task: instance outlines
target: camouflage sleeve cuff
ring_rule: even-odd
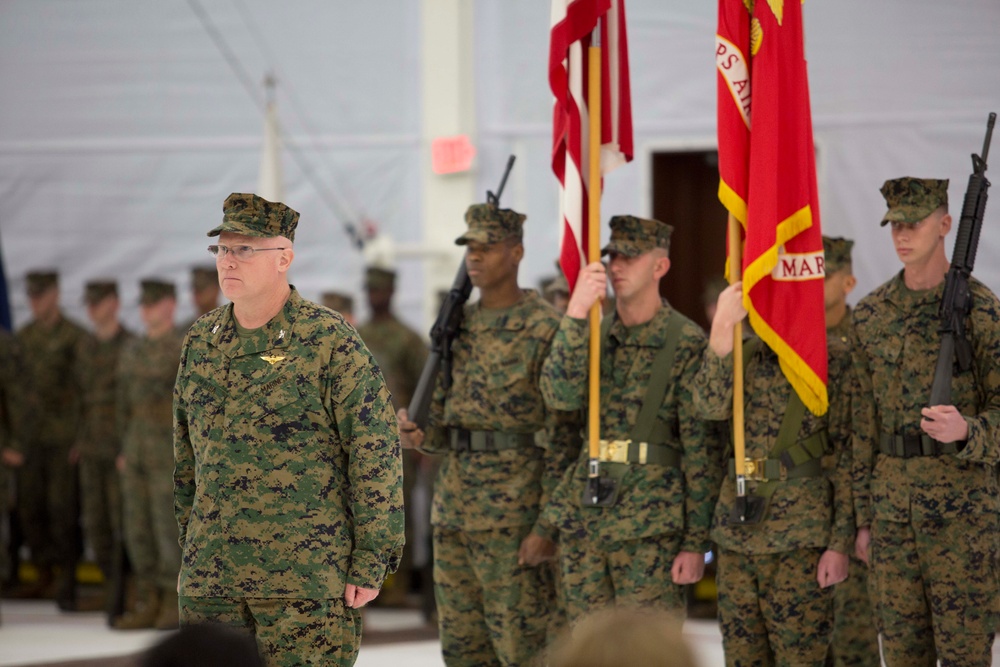
[[[439,455],[447,453],[449,449],[447,445],[447,430],[449,429],[435,426],[428,426],[425,432],[424,440],[421,446],[416,450],[424,454],[433,455]]]
[[[351,565],[346,579],[347,583],[363,588],[379,590],[389,573],[395,570],[398,565],[401,550],[395,549],[387,560],[382,554],[367,550],[355,550],[352,554]]]
[[[988,428],[984,427],[983,419],[976,417],[965,417],[969,430],[965,444],[956,455],[960,459],[996,466],[1000,461],[1000,447],[990,436]]]
[[[710,348],[706,348],[701,363],[692,381],[692,395],[694,407],[697,416],[703,419],[719,421],[731,418],[733,386],[732,355],[720,357]]]
[[[827,548],[828,550],[835,551],[842,554],[854,554],[853,541],[853,535],[849,537],[845,535],[832,536]]]
[[[532,529],[533,533],[554,542],[558,542],[559,532],[556,527],[540,516],[538,520]]]
[[[707,535],[700,534],[694,535],[687,535],[682,543],[680,547],[680,551],[698,553],[707,553],[711,548],[711,543]]]
[[[589,321],[585,318],[579,319],[567,316],[564,316],[560,323],[560,329],[563,334],[566,345],[571,349],[586,346],[589,338]]]

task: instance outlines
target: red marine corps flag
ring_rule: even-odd
[[[825,414],[828,405],[826,339],[823,298],[824,262],[816,182],[815,160],[806,65],[803,47],[802,7],[800,0],[720,0],[716,55],[718,75],[719,198],[740,225],[745,246],[742,261],[744,303],[753,329],[778,355],[783,372],[804,403],[815,414]]]
[[[561,225],[560,263],[572,293],[579,270],[587,263],[588,239],[587,223],[590,152],[588,142],[588,51],[592,41],[592,32],[600,21],[601,67],[600,172],[602,176],[633,158],[632,128],[624,0],[553,0],[551,14],[551,36],[548,73],[550,86],[555,98],[552,167],[560,183]],[[593,191],[600,193],[600,183]]]

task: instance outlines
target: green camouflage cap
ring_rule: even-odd
[[[322,305],[333,310],[343,313],[353,313],[353,297],[343,293],[330,291],[331,292],[324,292],[321,296]]]
[[[216,266],[202,266],[193,268],[191,273],[192,279],[192,285],[195,290],[201,290],[210,287],[218,287],[218,274]]]
[[[117,285],[116,281],[102,280],[94,280],[88,282],[85,286],[84,302],[89,305],[93,305],[98,303],[109,296],[118,296]]]
[[[890,222],[917,223],[924,219],[941,206],[947,206],[948,200],[947,192],[949,179],[921,179],[909,177],[886,180],[880,190],[889,207],[881,222],[882,226]]]
[[[563,274],[560,274],[547,281],[543,287],[543,295],[548,296],[558,294],[569,294],[569,289],[568,282]]]
[[[32,271],[26,274],[26,291],[29,296],[37,296],[43,293],[50,288],[58,286],[58,273],[54,271]]]
[[[225,201],[223,207],[224,215],[223,222],[208,233],[209,237],[216,236],[225,231],[252,237],[269,238],[282,236],[294,242],[294,233],[300,214],[281,202],[269,202],[255,194],[233,193]]]
[[[850,269],[852,265],[851,252],[854,244],[853,240],[837,237],[829,237],[824,235],[822,238],[825,258],[825,271],[828,276],[835,272],[845,269]]]
[[[656,248],[662,248],[669,251],[670,239],[673,229],[671,225],[656,220],[640,218],[628,215],[613,216],[610,221],[611,235],[609,244],[603,248],[601,254],[615,253],[631,257],[635,257]]]
[[[394,289],[395,284],[396,272],[378,267],[366,267],[365,285],[366,289]]]
[[[555,262],[556,274],[542,284],[542,291],[544,296],[548,297],[557,294],[569,294],[569,289],[568,282],[563,273],[558,260]]]
[[[458,245],[465,245],[471,242],[490,244],[514,237],[520,240],[523,234],[522,228],[527,216],[509,209],[501,209],[491,204],[479,203],[470,206],[464,216],[469,230],[454,241]]]
[[[145,279],[140,282],[141,288],[140,305],[152,305],[166,298],[176,298],[175,284],[155,279]]]

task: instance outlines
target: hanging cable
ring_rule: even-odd
[[[307,181],[313,185],[320,197],[341,223],[354,244],[359,250],[363,248],[364,241],[354,224],[349,221],[355,216],[349,215],[341,204],[319,179],[314,168],[303,154],[298,146],[289,136],[282,133],[288,151]],[[199,0],[186,0],[220,53],[231,68],[261,113],[266,113],[266,106],[259,94],[258,88],[222,35],[215,27]]]
[[[269,48],[267,39],[259,27],[243,0],[232,0],[233,4],[247,29],[253,41],[261,51],[266,61],[277,69],[279,61],[277,55]],[[291,109],[299,124],[305,131],[306,136],[318,137],[322,134],[311,121],[290,79],[283,76],[281,70],[271,72],[277,75],[282,84],[283,91],[291,104]],[[361,211],[361,218],[364,219],[364,206],[358,204],[359,198],[349,187],[341,183],[338,188],[345,193],[340,199],[350,202],[355,205],[347,205],[346,208]],[[328,161],[320,158],[329,173],[335,173],[337,169]],[[342,109],[342,115],[346,115],[346,109]]]

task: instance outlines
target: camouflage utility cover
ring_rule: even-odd
[[[174,393],[175,498],[183,558],[180,585],[181,596],[341,599],[346,583],[377,589],[398,564],[403,541],[403,515],[400,452],[396,421],[380,371],[356,331],[337,314],[302,299],[294,288],[281,313],[242,339],[235,328],[232,304],[201,318],[187,334]]]
[[[661,427],[665,425],[666,440],[681,453],[681,468],[656,465],[629,465],[622,479],[617,504],[610,508],[580,507],[587,477],[588,443],[583,443],[577,462],[567,472],[545,511],[544,520],[564,533],[585,534],[592,540],[623,541],[667,534],[682,535],[681,551],[706,551],[709,547],[709,527],[721,476],[719,428],[696,418],[691,397],[691,382],[707,343],[702,329],[665,303],[650,322],[626,328],[617,316],[601,349],[600,438],[611,440],[624,440],[630,438],[654,370],[653,360],[665,344],[668,318],[685,318],[670,375],[667,393],[656,415]],[[588,377],[588,330],[586,320],[564,317],[543,370],[542,389],[548,406],[563,410],[585,410],[587,405]]]
[[[850,459],[851,411],[851,380],[849,347],[839,339],[831,337],[828,341],[828,391],[830,406],[826,415],[818,417],[807,410],[798,435],[800,440],[825,428],[828,436],[827,456],[833,461],[824,466],[826,475],[789,480],[779,483],[771,499],[766,517],[760,524],[747,526],[730,522],[730,512],[735,503],[736,492],[735,481],[727,477],[722,484],[713,521],[712,538],[724,549],[745,554],[771,554],[813,547],[833,549],[841,553],[853,551],[854,528],[851,497]],[[744,383],[745,444],[747,457],[756,459],[771,458],[792,390],[780,367],[777,355],[761,341],[757,341],[745,368]],[[733,398],[733,368],[732,355],[721,358],[709,349],[695,378],[693,387],[694,405],[700,417],[707,419],[731,419]],[[747,494],[753,494],[758,482],[747,480]],[[733,457],[731,446],[726,449],[726,466]]]
[[[224,216],[221,224],[208,232],[208,237],[217,236],[224,232],[231,232],[252,237],[268,238],[282,236],[294,242],[294,235],[300,214],[283,203],[268,201],[255,194],[233,193],[225,201],[223,207]]]
[[[573,457],[576,439],[571,428],[564,428],[566,422],[574,423],[574,415],[546,410],[539,386],[541,369],[559,322],[558,314],[535,292],[526,290],[520,302],[510,308],[493,310],[480,308],[479,304],[466,304],[461,329],[453,344],[453,384],[446,394],[439,382],[431,405],[425,451],[446,454],[435,484],[431,520],[435,526],[468,531],[536,524],[540,506]],[[448,441],[450,428],[513,433],[534,434],[536,445],[492,452],[451,452]]]
[[[141,281],[140,303],[143,305],[152,305],[166,298],[176,298],[176,291],[174,283],[153,279],[146,279]]]
[[[890,222],[916,223],[924,219],[941,206],[948,206],[948,191],[949,179],[921,179],[909,177],[886,180],[880,190],[889,208],[881,222],[882,226]]]
[[[85,303],[91,305],[98,303],[108,296],[118,296],[117,285],[116,281],[91,281],[86,284],[84,298]]]
[[[353,313],[353,297],[349,295],[339,292],[328,291],[321,294],[322,305],[340,313]]]
[[[509,209],[502,209],[490,204],[481,203],[470,205],[464,217],[469,229],[454,242],[458,245],[465,245],[471,242],[487,244],[496,243],[511,238],[521,239],[523,234],[523,224],[526,219],[525,215]]]
[[[834,237],[822,236],[825,261],[825,271],[827,276],[831,276],[834,272],[850,268],[852,264],[851,252],[854,244],[853,240],[847,239],[840,237]]]
[[[201,290],[209,287],[218,286],[218,274],[216,266],[203,266],[199,267],[194,267],[191,272],[192,287],[196,290]]]
[[[35,296],[39,295],[50,288],[58,286],[58,273],[54,271],[31,271],[26,276],[26,291],[29,296]]]
[[[669,251],[670,239],[673,229],[671,225],[656,220],[639,218],[635,216],[623,215],[612,217],[610,221],[611,232],[610,241],[602,250],[602,255],[616,253],[631,257],[635,257],[656,248],[661,248]]]
[[[365,275],[365,289],[393,289],[395,285],[396,272],[378,267],[367,267]]]

